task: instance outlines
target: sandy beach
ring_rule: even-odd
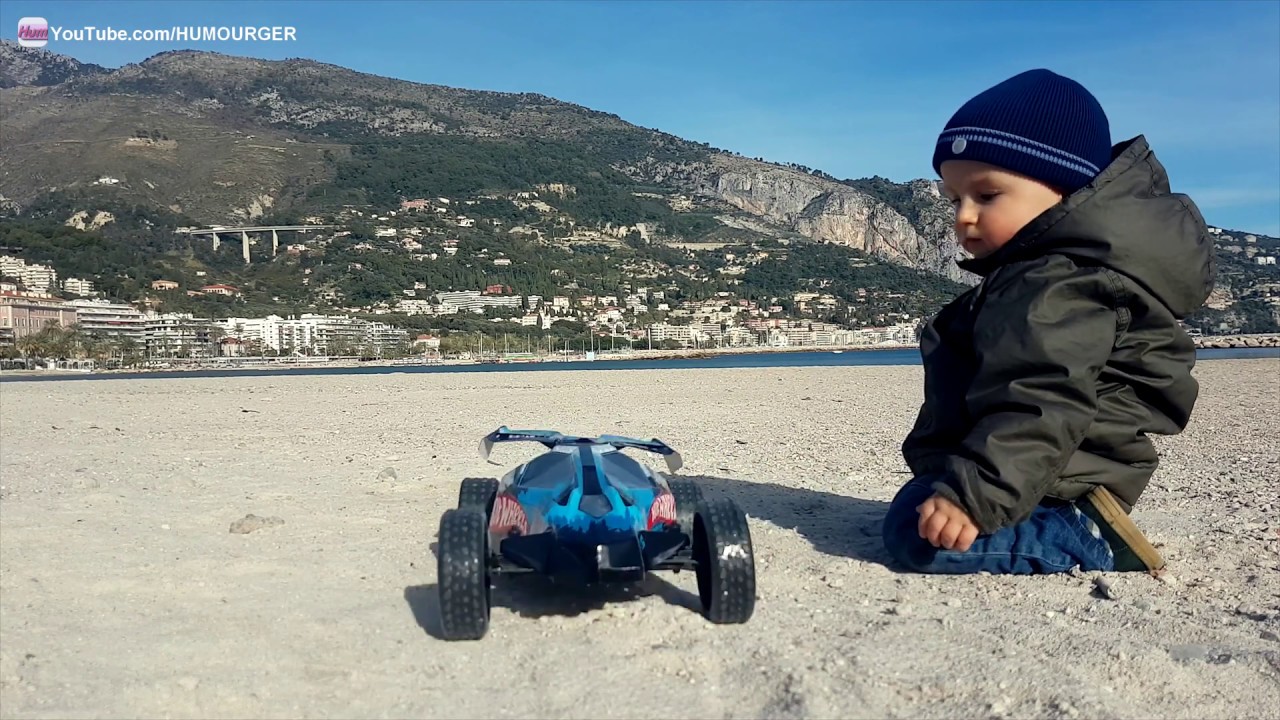
[[[952,718],[957,717],[1274,718],[1280,692],[1280,359],[1206,361],[1198,366],[1202,397],[1187,433],[1158,441],[1164,463],[1133,516],[1170,561],[1166,575],[1110,574],[1114,598],[1099,595],[1091,572],[1048,577],[928,577],[899,573],[881,547],[878,528],[887,503],[907,476],[898,448],[921,400],[919,366],[102,380],[0,384],[0,715],[6,718],[127,717],[222,718],[530,718]],[[498,582],[489,634],[479,642],[439,641],[434,546],[437,525],[464,476],[497,476],[540,450],[532,443],[501,446],[487,465],[475,452],[481,435],[501,425],[662,438],[684,454],[685,470],[712,495],[732,495],[749,514],[759,578],[756,614],[747,625],[714,626],[698,615],[695,579],[689,574],[655,576],[634,589],[576,595],[530,579]],[[248,514],[282,520],[244,534],[229,529]]]

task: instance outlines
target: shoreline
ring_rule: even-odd
[[[443,359],[412,355],[393,360],[362,360],[350,358],[330,358],[323,356],[244,358],[228,358],[221,361],[170,359],[171,367],[142,367],[99,369],[81,369],[67,368],[26,370],[22,369],[0,370],[0,376],[65,375],[93,375],[183,373],[230,370],[284,370],[306,368],[325,368],[342,369],[392,367],[468,366],[540,364],[572,362],[603,362],[690,359],[735,355],[868,352],[910,350],[919,349],[916,344],[888,344],[872,346],[833,346],[829,345],[770,347],[748,347],[618,351],[614,352],[574,353],[567,355],[536,355],[531,357],[523,353],[487,356],[483,359]]]
[[[653,361],[775,354],[824,353],[834,354],[918,350],[919,344],[888,343],[876,345],[815,345],[772,347],[749,346],[737,347],[581,352],[568,355],[528,355],[523,353],[497,354],[480,359],[443,359],[412,355],[394,360],[365,360],[316,356],[269,358],[229,358],[219,361],[171,359],[171,367],[142,367],[99,369],[56,368],[0,370],[0,378],[17,377],[109,376],[123,374],[183,374],[215,371],[315,369],[349,369],[405,367],[516,365],[575,362]],[[1249,335],[1209,336],[1193,338],[1197,350],[1267,349],[1280,348],[1280,334],[1256,334]]]

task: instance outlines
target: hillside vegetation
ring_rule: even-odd
[[[618,117],[536,94],[485,92],[406,82],[306,60],[268,61],[189,51],[167,52],[114,71],[80,64],[69,58],[0,41],[0,112],[7,144],[0,156],[0,251],[54,267],[60,278],[89,278],[105,297],[210,317],[315,311],[378,314],[414,325],[464,325],[495,333],[510,327],[487,322],[499,309],[473,318],[409,318],[396,310],[400,301],[452,290],[479,290],[495,285],[520,296],[624,295],[640,288],[663,291],[671,302],[728,297],[774,307],[790,316],[862,326],[927,316],[974,281],[955,269],[948,208],[929,181],[894,182],[881,177],[839,180],[817,169],[761,162],[627,122]],[[1280,253],[1274,239],[1228,231],[1218,242],[1223,291],[1191,321],[1206,331],[1271,331],[1280,327],[1276,266],[1258,265],[1254,256]],[[209,240],[179,233],[186,226],[305,223],[337,224],[337,232],[281,235],[282,251],[272,258],[269,236],[254,236],[249,266],[244,264],[238,235],[225,235],[216,253]],[[187,293],[209,283],[233,284],[244,293],[237,299]],[[78,230],[65,224],[78,213],[113,217],[99,229]],[[182,291],[151,291],[158,278],[180,283]],[[826,297],[812,308],[795,299],[805,292]],[[635,322],[665,320],[654,304]]]

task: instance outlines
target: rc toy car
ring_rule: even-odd
[[[704,616],[713,623],[745,623],[753,614],[756,588],[753,549],[745,514],[731,498],[704,498],[700,488],[689,479],[673,476],[682,465],[681,455],[661,441],[610,435],[578,437],[547,430],[512,430],[503,426],[481,439],[481,456],[487,460],[495,442],[530,441],[542,443],[548,451],[518,466],[501,478],[465,478],[461,483],[457,508],[446,510],[441,519],[437,554],[439,600],[444,638],[452,640],[480,639],[488,631],[492,580],[496,575],[530,572],[579,583],[634,582],[657,570],[694,570]],[[658,473],[621,451],[630,448],[663,454],[671,477]]]

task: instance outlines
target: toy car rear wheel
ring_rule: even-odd
[[[482,510],[488,515],[492,510],[499,484],[498,480],[491,478],[464,478],[460,486],[457,507],[461,508],[476,508]]]
[[[474,640],[482,638],[487,631],[490,614],[490,588],[487,519],[481,510],[474,508],[448,509],[442,516],[439,533],[437,576],[442,633],[445,640]]]
[[[702,488],[690,479],[678,477],[670,477],[667,481],[675,502],[677,521],[684,532],[692,532],[696,512],[703,499]]]
[[[692,553],[696,566],[697,583],[704,616],[713,623],[722,624],[744,623],[753,615],[756,591],[754,555],[746,516],[733,500],[725,497],[702,501],[695,515],[692,536],[693,544]]]

